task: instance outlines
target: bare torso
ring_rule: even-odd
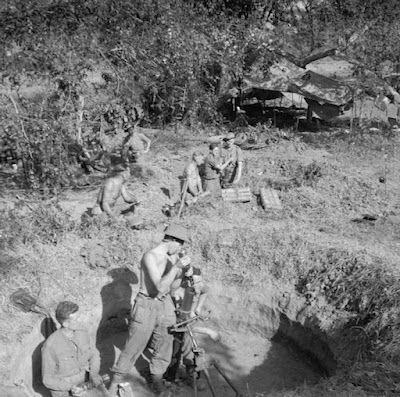
[[[161,244],[146,252],[143,256],[141,261],[140,278],[140,291],[146,295],[152,296],[156,296],[159,292],[154,282],[149,275],[149,266],[151,266],[156,273],[157,282],[172,268],[173,264],[176,260],[176,255],[169,255],[164,252],[161,248]]]
[[[188,183],[189,192],[198,192],[200,183],[200,177],[198,167],[196,163],[197,162],[191,161],[187,166],[184,171],[184,176],[186,179]]]
[[[120,176],[114,176],[116,177],[109,178],[106,182],[104,186],[100,190],[97,199],[97,205],[98,203],[101,207],[104,203],[105,196],[107,196],[108,204],[110,205],[114,205],[116,201],[121,195],[124,182],[123,178]]]
[[[196,182],[199,175],[198,168],[196,163],[192,161],[192,162],[189,163],[185,169],[184,174],[186,178],[190,181]]]

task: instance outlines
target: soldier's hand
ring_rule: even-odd
[[[85,391],[79,387],[78,386],[74,386],[71,388],[71,392],[74,397],[80,397],[84,395]]]
[[[102,384],[103,382],[103,378],[99,374],[95,374],[91,376],[91,380],[92,380],[95,386],[96,387]]]
[[[216,342],[220,341],[220,335],[217,331],[211,330],[209,330],[208,334],[212,340]]]
[[[193,274],[193,267],[189,265],[190,266],[186,269],[185,270],[184,276],[187,277],[191,277]]]
[[[176,266],[181,269],[189,265],[191,261],[189,256],[187,255],[181,258],[177,261],[175,263]]]

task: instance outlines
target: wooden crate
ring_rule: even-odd
[[[276,190],[269,188],[260,188],[260,195],[261,203],[264,209],[276,209],[280,210],[283,208],[277,192]]]
[[[250,187],[247,187],[243,188],[234,188],[222,189],[222,197],[224,201],[233,202],[247,202],[251,201],[251,192]]]

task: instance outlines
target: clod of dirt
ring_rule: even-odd
[[[106,252],[103,246],[96,242],[91,242],[81,249],[80,255],[86,259],[88,264],[90,268],[94,269],[99,267],[102,268],[107,268],[111,266],[107,260]]]

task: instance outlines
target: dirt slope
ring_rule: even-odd
[[[242,185],[251,187],[253,194],[251,203],[206,202],[184,209],[181,222],[190,228],[192,240],[191,252],[194,262],[203,268],[207,280],[213,283],[216,294],[210,299],[211,325],[218,327],[223,335],[225,350],[211,344],[206,346],[217,355],[227,353],[233,344],[232,359],[226,369],[253,396],[266,395],[277,390],[297,388],[306,378],[309,383],[315,382],[320,375],[302,361],[298,362],[282,345],[270,341],[271,333],[259,326],[265,314],[251,306],[239,322],[237,308],[223,291],[232,287],[238,296],[252,303],[254,288],[266,289],[275,280],[274,294],[281,294],[279,298],[265,295],[276,302],[270,306],[282,310],[285,294],[294,294],[309,314],[300,316],[301,308],[283,311],[304,324],[317,315],[318,325],[307,325],[330,333],[335,318],[347,319],[346,315],[319,299],[309,307],[296,291],[295,282],[319,259],[315,250],[341,250],[379,259],[379,264],[392,272],[396,271],[400,251],[398,205],[400,163],[398,159],[397,138],[346,136],[336,135],[336,140],[323,133],[317,135],[278,140],[263,149],[245,151],[246,160]],[[4,252],[1,283],[2,301],[0,383],[10,386],[21,377],[36,396],[45,395],[38,379],[40,369],[36,367],[43,336],[40,331],[41,317],[36,314],[21,312],[10,304],[9,295],[18,288],[26,288],[45,307],[53,310],[60,299],[76,300],[88,314],[87,325],[95,335],[99,324],[107,329],[107,321],[116,321],[115,336],[102,336],[101,343],[110,349],[110,337],[121,348],[124,335],[124,318],[113,315],[128,309],[137,287],[138,265],[142,253],[160,239],[164,228],[171,220],[160,211],[164,205],[175,203],[179,197],[180,183],[178,177],[195,149],[207,153],[207,144],[194,142],[189,132],[176,135],[166,134],[157,138],[151,151],[136,168],[130,186],[142,202],[133,212],[126,213],[131,222],[121,220],[113,225],[104,219],[86,221],[85,214],[96,200],[99,178],[96,186],[61,192],[57,197],[51,198],[17,192],[21,200],[15,200],[15,191],[2,191],[1,201],[8,206],[1,232]],[[256,200],[260,187],[276,188],[283,205],[283,211],[265,211]],[[376,221],[363,221],[364,213],[376,216]],[[131,207],[120,203],[115,210],[123,212]],[[107,304],[107,293],[112,293],[111,304]],[[91,260],[88,251],[99,255]],[[385,183],[378,182],[381,175],[385,175]],[[141,226],[140,230],[131,229],[132,224]],[[114,283],[119,288],[105,288]],[[106,357],[107,368],[112,358]]]

